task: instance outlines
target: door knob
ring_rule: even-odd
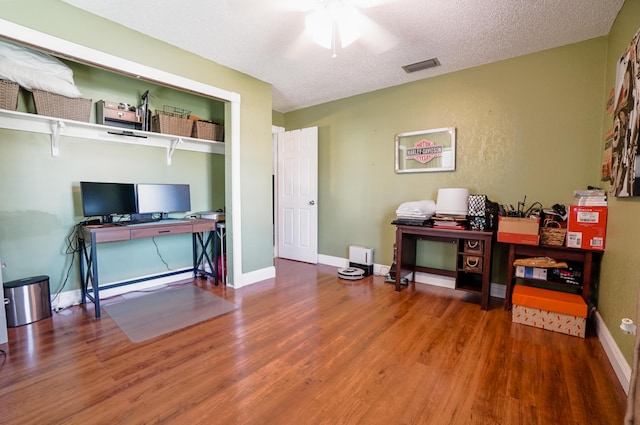
[[[315,201],[313,200],[312,199],[309,203],[309,205],[313,205],[311,206],[315,205]]]

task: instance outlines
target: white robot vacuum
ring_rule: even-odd
[[[338,269],[338,277],[342,279],[349,280],[357,280],[361,279],[365,277],[365,271],[362,269],[354,267],[349,267],[343,268]]]

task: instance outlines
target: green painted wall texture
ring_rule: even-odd
[[[354,244],[374,247],[376,263],[391,264],[394,227],[389,224],[395,218],[395,210],[402,202],[423,199],[436,200],[438,188],[467,187],[473,193],[486,194],[496,202],[515,205],[526,196],[528,206],[537,201],[546,206],[558,203],[571,203],[574,189],[599,184],[595,171],[599,169],[601,120],[606,39],[600,38],[585,42],[349,98],[285,114],[286,129],[319,126],[320,187],[319,200],[321,233],[320,253],[344,257],[348,246]],[[457,128],[456,171],[396,174],[394,170],[394,136],[400,132],[449,127]]]
[[[598,293],[598,310],[608,327],[616,343],[630,364],[632,360],[634,338],[621,332],[619,328],[622,318],[627,317],[636,320],[636,309],[640,271],[637,266],[638,262],[638,253],[637,242],[640,238],[640,227],[637,222],[640,215],[640,198],[619,198],[609,197],[609,205],[607,231],[606,252],[603,256],[600,287]],[[608,49],[606,63],[606,82],[603,89],[605,96],[614,87],[616,64],[636,33],[640,30],[640,0],[627,0],[617,18],[608,37]],[[613,126],[613,118],[606,114],[606,104],[601,107],[602,123],[600,149],[604,149],[604,136]]]

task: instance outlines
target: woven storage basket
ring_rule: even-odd
[[[200,139],[216,141],[223,141],[222,126],[211,122],[198,120],[193,122],[193,128],[192,137]]]
[[[0,108],[3,109],[15,111],[17,108],[19,88],[18,84],[11,81],[4,80],[0,80]]]
[[[91,113],[92,99],[78,98],[70,98],[45,91],[34,89],[32,91],[36,112],[37,114],[42,115],[85,122],[89,122]]]
[[[550,220],[549,221],[545,221],[544,225],[540,229],[540,244],[543,245],[561,246],[564,245],[565,238],[567,230],[566,228],[560,228],[558,223],[554,221]]]
[[[193,122],[187,118],[182,118],[161,113],[158,113],[152,117],[151,130],[158,133],[168,134],[185,137],[191,137]]]

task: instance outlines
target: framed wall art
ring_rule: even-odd
[[[605,147],[605,160],[610,161],[610,194],[619,197],[625,197],[640,196],[640,154],[638,147],[640,136],[640,88],[640,29],[635,35],[628,47],[619,60],[617,65],[613,104],[614,118],[614,125],[610,144]]]
[[[456,131],[455,126],[435,129],[400,133],[395,136],[395,169],[396,173],[435,172],[440,171],[455,171]]]

